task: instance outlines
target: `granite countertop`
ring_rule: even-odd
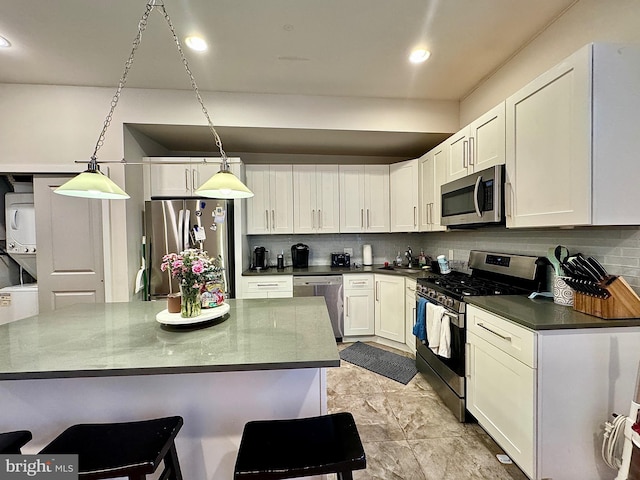
[[[266,270],[257,271],[253,270],[246,270],[242,272],[242,276],[286,275],[305,276],[336,275],[366,273],[375,273],[395,275],[399,275],[411,278],[419,278],[434,275],[428,270],[422,270],[417,267],[413,269],[395,268],[397,269],[386,268],[381,264],[369,266],[333,267],[329,265],[316,265],[305,268],[300,268],[286,267],[282,270],[278,270],[274,267]]]
[[[156,314],[166,308],[166,301],[95,304],[79,304],[0,326],[0,380],[158,374],[338,367],[340,361],[326,305],[322,296],[281,299],[227,300],[230,307],[229,317],[219,323],[196,329],[164,327],[155,320]]]
[[[544,298],[530,299],[526,296],[508,295],[503,296],[471,297],[465,297],[466,302],[505,318],[527,328],[534,330],[548,330],[617,327],[633,327],[640,326],[640,318],[630,319],[605,319],[575,311],[572,307],[555,304],[551,298]]]

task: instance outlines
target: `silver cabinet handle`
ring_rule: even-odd
[[[487,327],[483,324],[482,323],[478,323],[477,325],[487,331],[497,336],[502,339],[510,342],[511,341],[511,337],[509,336],[505,336]]]
[[[315,210],[312,210],[312,229],[315,229],[316,227],[316,223]]]
[[[269,230],[269,215],[268,210],[265,210],[266,224],[266,230]]]
[[[275,229],[276,227],[275,214],[275,210],[272,210],[272,229]]]
[[[433,209],[434,203],[430,203],[429,211],[430,215],[429,214],[430,220],[430,222],[429,223],[433,225],[434,224],[433,213]]]
[[[321,229],[322,229],[322,217],[321,210],[318,210],[318,228]]]
[[[259,287],[277,287],[278,285],[278,283],[258,283],[260,284],[255,284]]]
[[[375,286],[375,301],[379,301],[378,295],[378,291],[379,283],[380,282],[376,281]]]
[[[198,169],[192,169],[192,189],[194,189],[195,190],[199,184],[199,174],[197,170]]]
[[[370,211],[367,207],[367,223],[366,227],[367,229],[370,228]]]
[[[468,140],[464,140],[463,143],[463,168],[467,168],[468,166]]]
[[[364,209],[361,209],[361,228],[364,228]]]
[[[189,189],[189,169],[185,169],[184,171],[185,175],[185,190],[188,191]]]
[[[475,155],[474,148],[474,138],[470,136],[469,141],[469,152],[468,159],[469,165],[474,165],[474,159]]]
[[[465,375],[467,378],[471,378],[471,366],[472,364],[470,356],[471,351],[471,347],[470,343],[465,343]]]
[[[418,226],[417,225],[417,208],[418,207],[414,206],[414,227]]]
[[[415,306],[413,309],[413,324],[415,325],[417,322],[417,310]]]
[[[350,309],[349,310],[350,301],[350,297],[347,297],[346,308],[346,316],[349,317],[349,313]]]

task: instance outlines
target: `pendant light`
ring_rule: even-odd
[[[103,124],[102,130],[97,141],[86,171],[73,178],[56,189],[55,193],[69,196],[99,199],[126,199],[131,197],[110,179],[100,171],[97,159],[97,152],[103,144],[106,134],[127,79],[128,72],[133,64],[135,54],[141,42],[143,32],[146,28],[149,15],[155,9],[160,10],[168,25],[186,71],[189,77],[191,86],[200,105],[221,156],[221,170],[204,183],[196,192],[199,196],[228,199],[253,197],[253,193],[229,170],[228,159],[219,136],[213,125],[185,56],[171,20],[165,8],[162,0],[149,0],[138,26],[138,31],[133,43],[131,52],[127,60],[116,91],[111,101],[111,107]]]

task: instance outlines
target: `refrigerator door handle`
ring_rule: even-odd
[[[184,210],[180,209],[178,213],[178,228],[179,234],[178,243],[178,248],[180,251],[184,250],[183,240],[184,240],[183,236],[184,226]]]
[[[183,228],[183,250],[190,248],[190,216],[191,210],[185,210]]]

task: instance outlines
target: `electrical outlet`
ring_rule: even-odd
[[[454,251],[453,249],[449,249],[448,254],[448,258],[449,260],[453,260],[454,255]]]
[[[353,256],[353,248],[344,248],[344,253],[349,254],[351,256]]]

